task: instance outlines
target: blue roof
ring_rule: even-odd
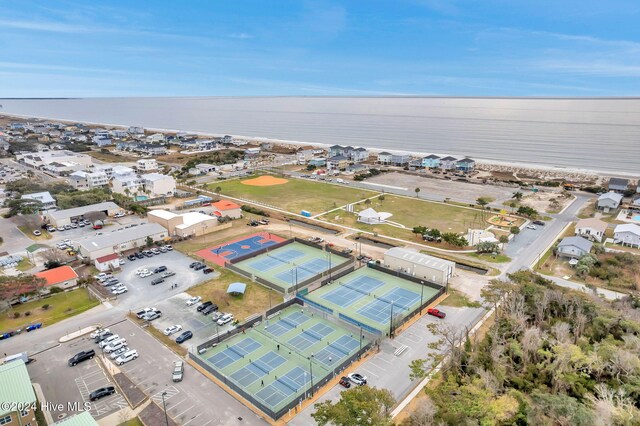
[[[246,289],[246,284],[237,282],[229,285],[228,290],[227,288],[227,293],[239,293],[244,294],[244,293]]]

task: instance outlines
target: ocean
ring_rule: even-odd
[[[320,144],[345,144],[370,148],[428,154],[433,153],[533,166],[543,166],[636,175],[640,175],[640,99],[445,98],[433,97],[174,97],[168,98],[0,99],[0,113],[14,114],[55,119],[166,129]]]

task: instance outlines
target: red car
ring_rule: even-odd
[[[351,383],[347,377],[341,377],[339,384],[346,388],[350,388],[351,387]]]
[[[442,319],[446,317],[446,313],[445,313],[434,308],[431,308],[427,310],[427,312],[428,314]]]

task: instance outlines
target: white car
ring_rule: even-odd
[[[168,251],[172,251],[173,249],[174,248],[170,245],[166,245],[164,246]]]
[[[131,350],[127,352],[126,352],[117,358],[115,361],[117,365],[122,365],[128,362],[137,358],[138,354],[136,350]]]
[[[128,292],[128,290],[126,286],[122,286],[124,287],[119,287],[115,288],[112,290],[112,294],[117,295],[123,294],[127,292]]]
[[[358,373],[351,373],[347,375],[347,376],[349,380],[359,386],[364,386],[367,382],[367,377],[362,375]]]
[[[528,225],[525,227],[528,229],[536,230],[537,229],[535,225],[530,225],[532,224]]]
[[[175,325],[168,327],[164,330],[164,334],[167,336],[169,336],[177,332],[182,330],[182,329],[181,325]]]
[[[112,335],[103,340],[99,343],[99,347],[102,348],[106,347],[114,341],[120,338],[121,337],[117,334],[113,334],[115,335]]]
[[[66,239],[61,242],[67,245],[70,246],[72,243],[70,239]]]
[[[123,212],[119,212],[115,214],[114,217],[114,218],[118,218],[126,216],[125,215],[125,213]]]
[[[220,326],[224,325],[230,322],[234,319],[233,315],[229,313],[223,315],[217,320],[217,324]]]
[[[126,339],[121,339],[113,342],[104,348],[104,352],[106,353],[110,353],[116,350],[120,349],[126,345]]]
[[[135,274],[139,275],[143,273],[144,272],[148,271],[148,269],[144,268],[138,268],[137,270],[136,268]]]
[[[90,334],[90,338],[94,339],[98,336],[104,333],[109,332],[111,331],[107,328],[103,329],[99,328]]]
[[[116,350],[111,353],[110,354],[110,358],[114,360],[129,350],[128,346],[124,346],[119,349]]]
[[[201,297],[200,296],[196,296],[187,300],[186,304],[188,305],[186,306],[192,306],[200,302],[201,301]]]
[[[141,278],[145,278],[150,276],[154,274],[152,273],[154,272],[148,271],[141,273],[140,276]]]
[[[123,265],[125,264],[125,260],[123,258],[119,258],[119,265]]]

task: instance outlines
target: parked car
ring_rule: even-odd
[[[114,217],[115,218],[120,218],[125,216],[125,213],[123,212],[119,212],[115,214]]]
[[[168,250],[163,246],[162,246],[158,248],[161,253],[166,253]]]
[[[166,271],[161,274],[161,278],[166,278],[177,275],[176,274],[176,273],[172,271]]]
[[[339,384],[346,388],[350,388],[351,387],[351,383],[347,377],[344,376],[340,378]]]
[[[154,269],[153,273],[158,273],[163,272],[167,270],[167,267],[163,265]]]
[[[150,249],[153,254],[156,255],[161,254],[161,253],[158,248],[153,248],[151,249]]]
[[[145,257],[142,253],[138,252],[136,252],[135,255],[137,259],[143,259]]]
[[[135,255],[131,254],[132,255],[128,255],[127,258],[130,261],[134,261],[138,258]]]
[[[535,225],[530,224],[525,227],[528,229],[536,230],[537,229]]]
[[[142,275],[144,273],[149,272],[147,268],[140,268],[135,271],[135,273],[138,275]]]
[[[99,342],[99,346],[101,349],[104,348],[109,345],[113,342],[120,338],[121,337],[117,334],[114,334],[106,338]]]
[[[206,266],[205,264],[200,264],[193,268],[193,269],[197,271],[201,270],[207,267]]]
[[[203,268],[203,273],[206,274],[208,274],[214,272],[214,269],[209,267],[208,267],[204,269]]]
[[[90,338],[94,339],[97,337],[102,334],[111,331],[107,328],[103,329],[101,328],[99,328],[90,334]]]
[[[201,297],[199,296],[194,296],[196,297],[191,297],[191,298],[187,300],[186,304],[188,305],[186,306],[191,306],[196,304],[201,301]]]
[[[233,316],[232,314],[228,313],[226,314],[225,314],[217,320],[217,324],[220,326],[224,325],[232,321],[234,317]]]
[[[141,319],[146,315],[156,311],[157,309],[153,307],[150,308],[148,307],[142,310],[137,312],[136,315],[139,319]]]
[[[175,383],[176,382],[182,381],[183,377],[184,369],[184,362],[182,361],[176,361],[173,366],[172,379]]]
[[[170,245],[166,245],[164,246],[167,250],[168,251],[172,251],[173,249],[174,248]]]
[[[110,353],[110,358],[114,360],[129,350],[128,346],[124,346]]]
[[[533,224],[541,226],[545,226],[545,222],[540,220],[536,220],[532,222],[534,223]]]
[[[429,308],[427,311],[428,314],[442,319],[446,317],[446,313],[443,312],[435,308]]]
[[[364,386],[367,382],[367,377],[362,375],[358,373],[351,373],[346,377],[353,383],[359,386]]]
[[[204,302],[200,305],[197,307],[197,311],[200,312],[207,308],[209,306],[213,304],[213,302],[209,301],[205,301],[207,302]]]
[[[127,352],[126,352],[119,357],[115,361],[117,365],[122,365],[132,360],[133,360],[137,359],[138,355],[137,351],[135,349]]]
[[[95,343],[99,343],[105,339],[115,334],[110,331],[107,331],[103,333],[94,338]]]
[[[151,281],[151,285],[156,285],[164,282],[166,280],[163,278],[157,278]]]
[[[107,396],[111,395],[115,393],[115,387],[113,386],[106,386],[108,387],[103,387],[96,390],[90,393],[89,397],[90,401],[95,401],[106,396]]]
[[[106,353],[110,353],[123,347],[126,345],[126,339],[119,339],[111,343],[104,348],[104,352]]]
[[[156,319],[161,317],[162,315],[161,311],[155,311],[142,318],[147,321],[152,321]]]
[[[193,261],[190,265],[189,263],[189,268],[193,268],[192,269],[196,266],[202,263],[199,263],[201,262],[196,261],[194,263]]]
[[[175,325],[165,328],[164,333],[167,336],[169,336],[177,332],[182,330],[182,329],[181,325]]]
[[[184,332],[176,338],[176,343],[180,344],[192,338],[193,337],[193,333],[190,331],[186,331]]]
[[[113,289],[112,292],[113,295],[119,295],[128,292],[128,288],[126,286],[122,286]]]
[[[141,278],[145,278],[153,275],[154,274],[150,271],[146,271],[148,272],[145,272],[141,274],[140,275]]]
[[[68,365],[70,366],[74,366],[80,363],[89,359],[92,359],[95,355],[95,351],[93,349],[86,351],[82,351],[78,353],[68,360]]]
[[[215,304],[212,304],[203,309],[201,313],[206,316],[207,315],[217,310],[218,308],[219,307]]]
[[[51,232],[55,232],[56,230],[56,228],[52,226],[49,226],[45,229],[47,229],[47,231],[51,233]]]

